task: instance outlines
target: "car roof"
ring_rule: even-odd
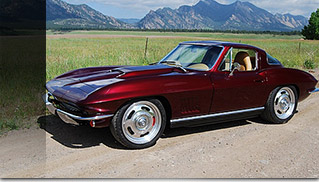
[[[212,46],[223,46],[236,47],[247,48],[251,48],[260,50],[264,51],[263,50],[257,47],[251,45],[238,43],[229,42],[219,41],[186,41],[179,44],[190,45],[195,45]]]

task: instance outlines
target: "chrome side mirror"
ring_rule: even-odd
[[[238,70],[236,71],[240,70],[241,65],[239,63],[235,62],[233,65],[233,67],[230,74],[229,75],[229,76],[233,76],[235,70]]]

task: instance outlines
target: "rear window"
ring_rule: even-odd
[[[273,65],[281,65],[281,64],[277,59],[273,57],[268,54],[267,55],[268,64]]]

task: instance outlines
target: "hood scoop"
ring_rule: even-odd
[[[142,76],[149,75],[155,75],[168,73],[172,72],[174,68],[166,65],[157,64],[159,65],[140,66],[130,66],[113,69],[112,71],[118,71],[122,73],[116,77],[120,78],[125,78]]]

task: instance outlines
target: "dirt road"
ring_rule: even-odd
[[[116,143],[108,129],[94,129],[69,125],[64,123],[52,115],[39,117],[37,122],[42,123],[42,129],[32,129],[12,132],[0,138],[0,178],[50,177],[57,178],[144,178],[257,178],[319,178],[319,93],[311,95],[307,100],[300,103],[298,107],[299,111],[289,123],[282,125],[265,123],[261,119],[245,120],[194,128],[181,128],[169,130],[153,147],[141,150],[126,150]]]

